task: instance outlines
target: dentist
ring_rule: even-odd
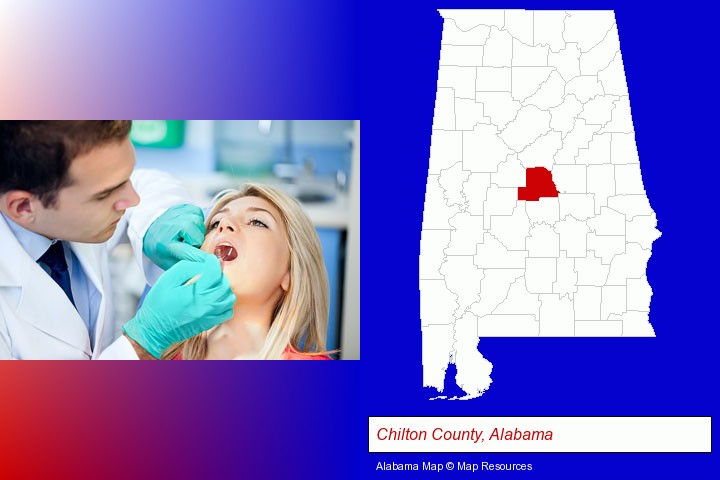
[[[215,256],[198,250],[205,236],[204,216],[198,207],[187,205],[187,194],[177,180],[162,172],[134,170],[136,154],[129,139],[130,121],[0,121],[0,359],[156,359],[171,345],[208,330],[231,317],[235,298]],[[120,328],[114,320],[108,257],[120,241],[129,241],[148,282],[154,285],[136,316]],[[198,279],[191,285],[186,285],[192,278]]]

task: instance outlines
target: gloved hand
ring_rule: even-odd
[[[186,204],[171,207],[154,221],[147,230],[143,240],[143,253],[152,261],[162,269],[167,270],[180,260],[202,261],[198,248],[202,245],[206,232],[202,210],[197,206]]]
[[[158,359],[164,351],[173,344],[188,339],[225,321],[231,317],[236,298],[230,288],[229,282],[222,272],[219,260],[213,255],[200,251],[202,255],[202,262],[181,261],[162,274],[147,295],[142,306],[133,319],[126,323],[123,328],[126,334]],[[200,273],[200,278],[189,286],[184,284]]]

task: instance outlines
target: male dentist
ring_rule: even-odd
[[[136,154],[129,139],[130,121],[0,121],[0,359],[155,359],[172,344],[187,339],[230,318],[235,299],[215,257],[197,249],[204,239],[205,229],[201,209],[185,204],[188,196],[180,184],[170,176],[159,172],[134,170]],[[136,316],[124,325],[120,336],[113,314],[108,255],[122,239],[128,239],[148,281],[154,285]]]

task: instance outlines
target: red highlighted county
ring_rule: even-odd
[[[551,172],[544,167],[526,168],[526,187],[518,187],[518,200],[537,201],[542,197],[558,197],[559,193],[553,180]]]

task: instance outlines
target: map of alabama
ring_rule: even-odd
[[[616,21],[611,11],[441,10],[444,22],[421,239],[420,278],[423,384],[436,389],[441,400],[446,372],[451,363],[457,370],[455,381],[469,399],[482,395],[490,385],[492,365],[478,350],[479,338],[493,336],[655,336],[649,318],[652,291],[645,273],[653,242],[661,236],[643,184]]]

